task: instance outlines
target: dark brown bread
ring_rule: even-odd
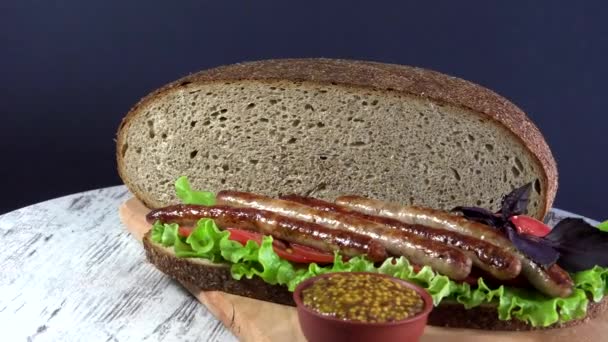
[[[495,307],[489,306],[482,306],[467,310],[463,305],[448,303],[442,303],[432,311],[429,317],[429,325],[457,328],[462,328],[492,330],[519,331],[523,331],[569,327],[581,324],[602,314],[608,307],[608,300],[605,296],[598,304],[590,300],[587,310],[587,315],[582,319],[569,321],[561,324],[554,324],[548,327],[542,328],[535,328],[524,322],[516,319],[508,320],[499,320]]]
[[[244,278],[238,281],[232,278],[228,265],[222,264],[212,264],[201,259],[197,260],[176,257],[170,250],[150,240],[150,231],[143,237],[143,243],[146,254],[148,260],[164,273],[181,282],[192,284],[201,290],[208,291],[219,291],[286,305],[295,305],[290,292],[283,286],[275,286],[267,284],[258,277],[250,279]]]
[[[228,265],[214,264],[202,260],[181,258],[177,258],[171,250],[151,241],[149,232],[142,238],[148,261],[157,267],[160,271],[181,282],[194,285],[194,288],[211,291],[219,291],[281,304],[294,306],[292,295],[285,286],[271,285],[264,282],[259,278],[235,280],[231,277]],[[522,321],[517,320],[499,321],[495,306],[483,306],[467,310],[462,305],[449,303],[442,303],[431,312],[429,319],[429,325],[448,327],[493,330],[521,331],[539,329],[531,326]],[[571,321],[563,324],[555,324],[543,329],[568,327],[583,323],[603,313],[608,307],[608,301],[605,297],[601,302],[597,303],[590,301],[587,311],[587,316],[583,319]]]
[[[169,190],[175,177],[184,174],[190,176],[193,184],[214,191],[229,188],[275,195],[281,192],[305,193],[315,191],[317,196],[323,198],[351,192],[383,199],[449,209],[457,205],[480,205],[497,209],[499,196],[524,182],[535,181],[535,191],[530,210],[535,217],[542,217],[551,206],[557,189],[557,170],[552,154],[538,129],[518,107],[492,91],[464,80],[428,70],[405,66],[370,62],[328,59],[283,59],[237,64],[201,71],[164,86],[144,98],[130,110],[120,126],[117,138],[117,157],[119,173],[132,192],[150,207],[165,206],[173,200]],[[482,125],[474,132],[467,132],[467,127],[457,129],[441,139],[424,124],[423,118],[431,117],[450,126],[453,119],[463,124],[461,114],[472,120],[468,125]],[[410,141],[398,136],[432,134],[424,143],[400,146],[399,142]],[[466,150],[466,135],[479,146],[474,150]],[[458,155],[449,144],[460,144],[464,149]],[[518,144],[496,143],[507,136]],[[408,169],[418,176],[398,177]],[[399,112],[393,104],[403,104],[408,110]],[[390,137],[391,143],[386,144],[382,137]],[[368,161],[378,162],[383,165],[368,165]],[[418,109],[422,103],[428,112]],[[467,162],[455,167],[458,160]],[[255,132],[242,132],[251,127]]]

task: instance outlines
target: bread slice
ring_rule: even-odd
[[[219,291],[281,304],[294,306],[292,295],[285,286],[267,284],[258,278],[236,280],[231,277],[228,264],[214,264],[203,259],[187,258],[177,258],[172,250],[152,241],[149,232],[144,235],[143,242],[148,261],[155,265],[160,271],[181,282],[187,283],[206,291]],[[535,328],[522,321],[516,320],[503,321],[499,320],[495,307],[491,305],[482,306],[467,310],[460,304],[443,302],[438,307],[434,308],[429,317],[429,325],[439,326],[491,330],[533,330],[542,328]],[[583,319],[570,321],[563,324],[555,324],[546,328],[559,328],[577,325],[598,316],[608,308],[608,301],[605,297],[601,302],[597,303],[590,301],[587,311],[587,316]]]
[[[530,212],[534,216],[541,218],[551,206],[557,187],[557,172],[554,159],[540,132],[519,108],[490,90],[460,79],[418,68],[369,62],[323,59],[285,59],[236,64],[204,71],[185,77],[151,93],[132,108],[120,125],[117,136],[117,161],[120,175],[131,191],[149,207],[156,208],[176,202],[172,184],[179,175],[187,175],[195,188],[213,191],[235,189],[274,196],[284,193],[306,194],[330,200],[339,195],[356,194],[391,201],[447,209],[460,205],[473,205],[497,209],[500,196],[527,182],[534,183]]]
[[[205,259],[195,258],[178,258],[171,249],[154,242],[150,238],[151,232],[147,232],[142,239],[148,261],[155,265],[162,272],[179,281],[194,285],[203,291],[220,291],[256,299],[287,305],[296,305],[293,301],[291,293],[283,286],[270,285],[257,277],[250,279],[244,278],[238,281],[232,278],[229,265],[213,263]]]

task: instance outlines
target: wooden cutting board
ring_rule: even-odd
[[[300,329],[295,308],[215,291],[203,291],[190,284],[181,284],[186,288],[216,317],[242,341],[305,341]],[[467,341],[473,342],[490,341],[504,341],[523,342],[540,341],[587,342],[608,340],[608,313],[575,327],[527,332],[484,331],[467,329],[451,329],[428,326],[420,342],[444,342]],[[141,202],[133,198],[124,203],[120,208],[120,217],[129,232],[140,241],[145,233],[150,229],[150,225],[145,221],[145,214],[149,211]]]

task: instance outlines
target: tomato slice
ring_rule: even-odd
[[[232,228],[225,229],[230,232],[230,240],[236,241],[244,245],[250,240],[257,242],[260,245],[264,236],[264,235],[258,233],[245,230],[238,229]],[[273,248],[285,249],[288,247],[284,243],[278,240],[273,240]]]
[[[179,226],[178,230],[178,234],[184,237],[188,237],[192,232],[193,231],[193,227],[187,227]]]
[[[539,237],[543,237],[547,235],[552,230],[542,222],[532,217],[524,215],[510,216],[510,220],[517,229],[518,233],[523,234],[527,234]]]
[[[294,252],[293,249],[289,248],[285,249],[281,249],[273,246],[273,248],[276,254],[281,258],[290,261],[298,263],[309,263],[316,262],[305,257]]]
[[[289,247],[284,243],[278,240],[273,240],[273,249],[280,258],[297,263],[313,263],[311,262],[324,263],[333,262],[333,254],[327,253],[308,247],[291,243]],[[250,240],[254,241],[261,245],[264,235],[258,233],[232,228],[227,229],[230,233],[230,239],[238,242],[244,245]]]
[[[229,235],[230,240],[236,241],[244,245],[250,240],[257,242],[260,245],[263,237],[263,235],[256,233],[244,230],[237,229],[231,228],[225,229],[230,232],[230,237]]]
[[[278,256],[286,260],[298,263],[332,263],[334,260],[334,255],[331,253],[324,252],[313,248],[297,244],[289,244],[289,247],[281,241],[277,240],[273,240],[273,249]],[[254,232],[232,228],[225,229],[230,232],[229,239],[240,243],[244,245],[251,240],[261,244],[264,235]],[[179,235],[187,237],[191,234],[194,228],[192,227],[184,227],[180,226],[178,230]]]
[[[334,260],[334,254],[318,250],[310,247],[292,243],[290,246],[294,253],[305,257],[313,262],[322,263],[332,263]]]

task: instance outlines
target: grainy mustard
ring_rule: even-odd
[[[302,300],[304,305],[321,314],[345,320],[360,321],[370,323],[382,323],[403,320],[414,316],[423,310],[424,302],[421,296],[415,291],[389,278],[375,276],[368,274],[346,273],[337,273],[329,277],[319,279],[310,286],[302,291]]]

